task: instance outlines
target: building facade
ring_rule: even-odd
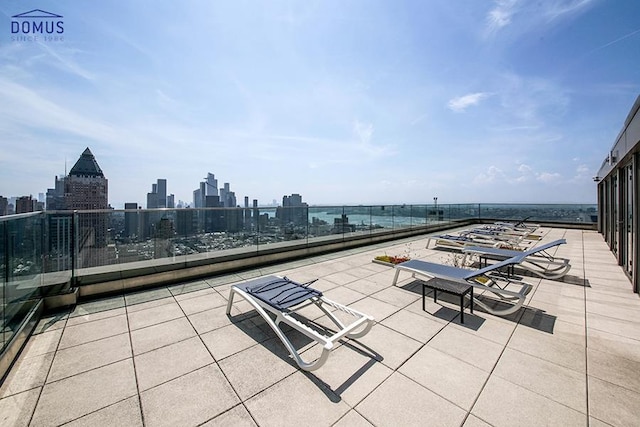
[[[639,219],[640,186],[637,171],[640,166],[640,95],[636,100],[624,123],[623,128],[617,137],[613,146],[609,151],[594,179],[598,184],[597,190],[598,200],[598,231],[602,233],[612,252],[616,255],[618,262],[631,280],[634,292],[640,292],[640,285],[638,265],[640,234]]]
[[[109,208],[108,199],[108,182],[90,149],[86,148],[64,181],[64,210],[105,210]],[[92,212],[80,214],[77,222],[79,229],[76,234],[78,238],[76,249],[78,253],[78,268],[109,264],[107,260],[109,256],[107,249],[108,231],[108,212]]]

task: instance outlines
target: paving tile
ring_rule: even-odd
[[[376,324],[367,335],[358,339],[357,342],[351,342],[355,346],[362,345],[365,351],[377,353],[381,362],[388,367],[392,369],[396,369],[412,356],[423,344],[381,324]]]
[[[388,303],[398,307],[403,308],[414,302],[420,298],[417,294],[403,289],[398,287],[388,287],[376,293],[371,295],[372,297]]]
[[[199,294],[193,297],[180,299],[178,303],[184,312],[187,315],[223,306],[226,307],[227,301],[217,292],[210,288],[206,290],[197,292]]]
[[[370,295],[377,292],[389,287],[389,283],[383,284],[378,283],[367,278],[363,278],[347,284],[345,286],[356,291],[361,293],[365,295]]]
[[[586,354],[585,345],[576,344],[556,338],[554,335],[543,332],[532,330],[529,328],[518,326],[511,339],[508,344],[508,347],[519,351],[557,364],[581,373],[586,373]]]
[[[260,392],[296,371],[296,367],[291,364],[294,363],[284,359],[283,349],[274,354],[271,350],[277,348],[276,345],[281,344],[272,342],[269,348],[265,347],[265,342],[228,357],[219,362],[220,367],[236,392],[244,400]]]
[[[445,327],[446,323],[416,314],[407,310],[401,310],[381,321],[380,323],[407,336],[420,342],[425,343],[431,339]]]
[[[355,346],[346,344],[331,352],[330,357],[324,365],[310,374],[319,379],[348,405],[352,407],[358,403],[375,388],[383,382],[393,371],[375,360],[375,355],[365,353]]]
[[[143,423],[139,402],[139,398],[135,396],[116,403],[98,411],[88,414],[65,425],[65,427],[76,427],[113,426],[142,427]]]
[[[569,322],[584,327],[586,317],[584,307],[581,309],[576,309],[565,306],[546,303],[547,302],[536,301],[532,301],[531,304],[535,309],[540,311],[540,315],[545,317],[535,321],[541,326],[537,329],[545,329],[549,332],[553,331],[556,322],[560,321]]]
[[[637,322],[627,321],[613,318],[592,313],[587,313],[587,323],[588,327],[587,336],[590,330],[594,329],[600,331],[605,332],[640,341],[640,328]]]
[[[640,423],[640,413],[638,409],[640,406],[640,394],[599,379],[590,376],[588,380],[589,384],[589,412],[591,416],[601,421],[613,426],[630,427],[637,427]]]
[[[370,423],[363,417],[357,412],[355,410],[351,410],[345,415],[337,422],[332,427],[375,427]]]
[[[48,384],[44,386],[33,417],[31,426],[55,426],[68,422],[137,394],[132,358]],[[82,396],[82,398],[71,399],[69,393],[70,389],[74,396]]]
[[[198,337],[195,337],[182,341],[142,354],[135,356],[136,373],[138,380],[138,386],[141,391],[149,389],[170,380],[186,374],[192,371],[214,362],[212,357],[204,345]]]
[[[145,422],[145,426],[151,427],[162,426],[197,426],[211,419],[237,405],[240,402],[217,365],[212,364],[179,377],[152,389],[140,393],[141,404]]]
[[[44,385],[52,363],[54,358],[54,353],[46,353],[37,356],[27,357],[23,354],[16,361],[4,380],[0,385],[0,398],[2,398],[36,388]]]
[[[587,344],[588,348],[591,349],[606,352],[621,357],[638,362],[640,362],[640,341],[618,335],[600,331],[594,329],[590,329],[587,339],[588,343]]]
[[[480,392],[488,377],[489,373],[452,356],[444,353],[427,345],[421,349],[398,370],[404,375],[460,407],[469,410]]]
[[[132,313],[158,307],[169,304],[172,304],[176,302],[175,298],[171,296],[157,299],[152,299],[148,301],[144,301],[138,302],[134,304],[128,305],[126,308],[127,313]]]
[[[95,314],[120,308],[124,308],[125,304],[124,296],[118,296],[116,297],[109,297],[82,303],[76,305],[74,309],[69,316],[70,319],[75,317]]]
[[[0,399],[0,425],[4,426],[19,427],[24,427],[28,426],[40,394],[40,388],[36,388],[16,394]]]
[[[465,323],[453,322],[448,325],[448,328],[456,329],[467,332],[473,333],[474,335],[504,346],[510,338],[517,325],[515,322],[485,313],[478,312],[471,316],[465,315]]]
[[[226,313],[226,306],[223,306],[197,313],[188,316],[189,320],[196,330],[198,334],[203,334],[221,327],[233,324],[234,321],[242,320],[242,316],[237,316],[237,311],[232,311],[233,320],[228,317]],[[255,312],[251,313],[254,308],[250,307],[251,308],[249,316],[257,314]],[[237,308],[239,304],[234,301],[234,308]],[[236,298],[240,303],[241,298]]]
[[[491,372],[496,364],[503,350],[503,346],[475,335],[474,333],[465,331],[447,326],[430,340],[428,346],[461,360],[471,365],[481,369],[487,372]]]
[[[93,312],[85,314],[78,314],[72,317],[67,320],[66,326],[71,326],[80,325],[88,322],[110,318],[112,317],[124,315],[126,311],[124,307],[119,307],[121,308],[116,308],[97,312]]]
[[[494,427],[537,426],[587,426],[587,420],[586,415],[534,392],[492,374],[471,411],[472,415],[477,417]]]
[[[359,278],[358,276],[351,274],[352,270],[351,268],[348,272],[339,272],[324,276],[322,280],[327,280],[333,282],[334,284],[342,286],[343,285],[357,281]]]
[[[68,326],[65,328],[58,347],[58,350],[78,345],[108,337],[128,332],[128,327],[126,315],[119,315],[117,316],[88,322],[73,326]]]
[[[223,413],[215,418],[203,424],[202,427],[225,427],[229,426],[240,427],[253,427],[257,426],[246,409],[243,405],[238,405],[228,411]]]
[[[185,282],[178,284],[169,286],[168,289],[173,296],[178,300],[182,297],[186,297],[190,294],[205,289],[209,289],[212,287],[204,280],[201,280],[193,282]]]
[[[349,407],[329,390],[319,383],[315,383],[307,376],[298,371],[246,401],[245,405],[259,426],[330,426],[349,411]],[[283,402],[296,402],[303,406],[305,410],[296,410],[290,405]]]
[[[467,412],[399,373],[395,373],[355,408],[358,412],[374,425],[393,426],[424,426],[427,421],[430,425],[439,426],[460,426]],[[412,409],[407,411],[407,404],[410,400]]]
[[[125,300],[127,307],[133,306],[139,304],[169,298],[173,296],[167,287],[161,287],[159,288],[146,290],[138,292],[131,293],[125,294]]]
[[[185,314],[177,303],[173,302],[142,310],[128,313],[129,326],[132,331],[138,329],[176,319],[185,316]]]
[[[378,322],[379,322],[396,312],[400,310],[399,308],[390,304],[371,297],[367,297],[350,305],[349,307],[373,317]]]
[[[57,330],[62,330],[65,326],[69,317],[70,310],[65,310],[65,311],[46,314],[39,320],[33,332],[33,336],[46,332]]]
[[[518,351],[506,348],[494,371],[494,375],[535,392],[580,412],[586,413],[586,379],[584,374]]]
[[[640,362],[632,360],[609,353],[592,349],[588,349],[587,357],[588,365],[588,372],[591,377],[595,377],[636,392],[640,394]]]
[[[632,294],[630,284],[629,285],[628,292],[612,294],[608,292],[603,292],[599,289],[587,288],[586,292],[587,296],[587,302],[591,302],[595,301],[603,303],[605,302],[614,304],[614,307],[620,307],[636,309],[640,309],[640,300]]]
[[[246,319],[239,322],[205,333],[200,336],[203,341],[213,356],[218,361],[255,345],[269,338],[251,319]]]
[[[130,335],[133,348],[133,354],[137,355],[196,336],[197,334],[186,317],[182,317],[173,320],[132,331]]]
[[[324,296],[331,300],[343,305],[349,305],[354,303],[357,301],[364,299],[366,295],[351,289],[345,286],[341,286],[324,293]]]
[[[30,337],[22,351],[23,357],[32,357],[44,355],[44,354],[55,351],[57,348],[63,333],[64,329],[56,329],[37,334]]]
[[[469,415],[465,421],[463,425],[463,427],[493,427],[489,424],[484,421],[473,415]]]
[[[122,360],[132,357],[129,334],[125,333],[119,335],[105,338],[76,346],[58,351],[55,356],[47,381],[48,383],[68,377]]]

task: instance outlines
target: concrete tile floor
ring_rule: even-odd
[[[393,269],[370,262],[376,254],[408,254],[413,258],[452,264],[451,253],[426,248],[427,238],[416,238],[283,264],[265,269],[228,275],[83,303],[68,312],[48,314],[40,323],[0,389],[0,426],[94,426],[111,425],[144,426],[300,425],[311,426],[406,426],[410,425],[469,426],[559,425],[564,426],[640,426],[640,300],[598,233],[576,230],[542,229],[543,242],[565,237],[569,243],[558,248],[556,255],[571,258],[572,269],[562,282],[525,277],[534,287],[523,310],[505,318],[491,315],[476,307],[475,314],[465,313],[465,324],[460,324],[456,299],[443,295],[436,304],[429,297],[422,312],[421,289],[409,278],[392,287]],[[274,333],[246,302],[236,298],[230,318],[225,313],[230,284],[268,274],[286,275],[299,282],[319,278],[315,285],[329,297],[376,317],[377,325],[362,339],[342,341],[322,368],[312,373],[299,371]],[[292,341],[310,359],[320,352],[305,336],[289,330]]]

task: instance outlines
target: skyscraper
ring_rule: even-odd
[[[307,217],[308,209],[308,204],[303,202],[300,194],[295,194],[295,193],[290,196],[283,196],[282,206],[276,209],[276,216],[283,224],[306,225],[308,221]]]
[[[65,202],[65,209],[70,210],[85,210],[108,209],[108,181],[105,177],[90,149],[86,148],[65,179],[65,194],[64,198]]]
[[[158,179],[157,182],[152,184],[152,189],[150,193],[147,193],[147,209],[166,208],[167,206],[167,179]]]
[[[97,210],[108,209],[108,182],[89,148],[87,147],[64,180],[64,210]],[[79,238],[78,249],[78,267],[87,267],[107,264],[107,245],[108,213],[102,212],[81,213],[78,217],[78,227],[77,234]]]

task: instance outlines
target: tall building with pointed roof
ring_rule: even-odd
[[[104,210],[109,208],[108,199],[108,182],[90,149],[86,148],[80,157],[71,169],[64,181],[64,210],[95,211],[80,213],[77,218],[77,234],[79,238],[77,251],[79,267],[88,267],[106,264],[108,256],[107,245],[109,212],[94,212],[98,210]]]
[[[103,173],[90,149],[86,148],[80,157],[70,171],[68,176],[65,181],[65,204],[64,208],[68,210],[83,210],[108,209],[108,182]]]

